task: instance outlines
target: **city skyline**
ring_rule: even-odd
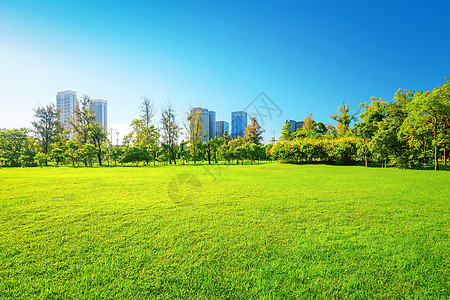
[[[243,131],[244,132],[247,125],[248,112],[239,111],[230,111],[230,122],[222,120],[216,121],[216,112],[207,108],[199,107],[191,108],[191,112],[201,111],[201,116],[204,129],[203,135],[207,134],[201,141],[206,142],[214,137],[223,137],[225,132],[227,132],[233,140],[239,136],[244,137]],[[59,118],[64,128],[69,128],[69,120],[74,117],[75,106],[79,107],[78,92],[71,90],[70,90],[56,92],[56,107],[60,114]],[[82,95],[91,101],[92,111],[95,115],[94,120],[102,125],[106,131],[109,137],[113,143],[113,132],[117,134],[114,128],[108,128],[107,100],[101,99],[92,99],[87,95]],[[184,120],[176,120],[181,124]],[[188,136],[188,131],[184,133]],[[71,139],[71,134],[67,137]],[[229,124],[233,124],[230,128]],[[126,132],[127,134],[131,132]]]
[[[269,141],[275,131],[278,138],[285,119],[298,120],[311,113],[315,120],[336,125],[329,115],[338,112],[337,108],[345,100],[354,114],[360,103],[368,101],[371,96],[392,102],[396,89],[429,90],[444,82],[450,71],[450,2],[285,2],[230,2],[198,3],[194,2],[162,3],[103,1],[88,2],[20,1],[4,1],[0,3],[0,39],[2,46],[0,53],[0,127],[10,128],[29,127],[33,118],[33,108],[54,102],[54,92],[69,89],[98,98],[108,99],[109,128],[126,133],[130,122],[139,115],[141,97],[151,98],[158,110],[169,100],[173,105],[180,121],[191,107],[209,107],[216,111],[216,120],[228,120],[230,111],[244,110],[263,91],[280,109],[281,113],[264,118],[265,142]],[[406,42],[419,41],[412,47],[406,47]],[[262,111],[260,115],[269,115],[269,111]],[[438,40],[439,47],[431,46]]]

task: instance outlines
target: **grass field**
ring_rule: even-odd
[[[348,166],[308,165],[284,165],[275,163],[262,165],[74,168],[69,167],[0,169],[0,298],[77,299],[81,298],[240,299],[340,298],[436,298],[449,299],[450,219],[450,172],[416,171]]]

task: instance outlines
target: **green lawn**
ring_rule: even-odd
[[[214,299],[367,298],[448,298],[450,294],[450,239],[450,171],[418,171],[347,166],[307,165],[284,165],[275,163],[258,165],[72,168],[66,167],[0,169],[0,298],[28,299],[33,298],[53,299],[106,298]]]

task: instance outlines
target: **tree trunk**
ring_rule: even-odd
[[[176,164],[176,162],[174,150],[172,148],[172,156],[174,163],[175,166]]]
[[[368,150],[364,149],[364,153],[365,163],[365,167],[368,167],[367,156],[367,151]]]
[[[101,148],[99,145],[99,149],[97,154],[100,167],[101,166],[102,166],[101,152]]]
[[[427,152],[426,151],[426,145],[425,136],[423,136],[423,153]]]
[[[437,120],[435,116],[433,119],[434,141],[435,159],[435,169],[436,171],[439,170],[438,154],[437,151],[437,137],[436,139],[437,131]]]
[[[442,164],[447,165],[447,157],[446,146],[444,146],[444,163]]]
[[[207,149],[208,157],[208,163],[210,166],[211,162],[211,150],[209,144],[208,145],[208,151]]]

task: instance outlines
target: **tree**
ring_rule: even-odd
[[[231,139],[231,138],[227,131],[224,131],[223,136],[223,141],[225,144],[229,144],[228,143]]]
[[[107,133],[105,129],[100,123],[96,122],[89,124],[89,128],[88,135],[89,137],[96,149],[97,158],[100,166],[102,165],[102,156],[105,143],[105,142],[107,138]]]
[[[272,141],[272,142],[265,146],[265,153],[266,159],[269,159],[267,160],[272,161],[273,157],[271,151],[275,143],[275,141]]]
[[[34,156],[34,160],[39,167],[46,165],[48,159],[48,155],[44,153],[40,152],[39,152]]]
[[[169,145],[162,143],[160,149],[159,147],[158,155],[159,161],[164,163],[164,164],[169,161],[170,157],[170,154]]]
[[[432,131],[433,135],[432,138],[434,149],[434,156],[435,170],[439,170],[438,147],[438,133],[446,129],[442,122],[450,113],[450,103],[447,102],[445,98],[441,97],[442,93],[440,88],[436,88],[431,92],[416,92],[412,100],[407,107],[410,112],[405,120],[404,126],[406,129],[410,127],[415,127],[416,124],[422,124],[422,128],[428,124],[432,126]]]
[[[178,158],[181,159],[183,164],[184,164],[190,160],[190,152],[188,144],[188,141],[184,141],[184,140],[179,144]]]
[[[79,103],[79,105],[75,106],[72,117],[70,118],[68,122],[71,128],[74,133],[73,137],[81,146],[89,142],[88,132],[89,128],[89,124],[93,123],[94,117],[90,106],[91,102],[89,97],[84,94]]]
[[[220,155],[220,150],[223,143],[224,143],[224,139],[221,137],[213,137],[209,142],[210,149],[213,154],[214,161],[217,165],[218,161],[218,159]]]
[[[67,140],[66,142],[65,149],[65,156],[72,162],[72,166],[75,166],[75,163],[78,159],[80,157],[79,146],[75,141],[71,140]]]
[[[310,114],[304,118],[303,123],[302,129],[306,130],[304,131],[309,131],[314,129],[315,123],[315,122],[313,118],[312,114]]]
[[[117,162],[121,160],[120,159],[123,153],[122,148],[121,146],[116,146],[110,145],[107,149],[106,155],[108,159],[113,161],[115,166],[117,166]]]
[[[152,125],[152,120],[154,113],[153,109],[153,105],[148,97],[143,97],[142,100],[140,108],[140,113],[141,111],[140,117],[143,122],[143,126],[148,128],[149,127]]]
[[[126,148],[121,159],[121,163],[133,162],[137,167],[142,159],[143,153],[143,149],[141,146],[137,145],[131,145],[133,146],[126,147]]]
[[[336,121],[337,121],[337,130],[339,134],[344,135],[346,134],[349,129],[350,124],[352,121],[356,121],[356,117],[357,113],[353,115],[349,115],[349,107],[345,101],[344,101],[342,106],[338,106],[339,114],[330,115],[329,117]]]
[[[92,167],[97,151],[96,147],[92,144],[88,144],[90,143],[83,145],[84,146],[80,149],[81,155],[81,157],[85,160],[85,164],[86,166],[88,165]]]
[[[103,146],[106,139],[107,135],[105,128],[99,123],[95,121],[95,114],[93,110],[92,102],[88,96],[84,95],[80,101],[80,106],[76,106],[74,110],[74,118],[69,119],[69,123],[75,133],[75,138],[78,143],[83,146],[87,143],[91,143],[95,147],[98,160],[100,167],[102,164],[102,160]],[[85,164],[87,163],[85,160]]]
[[[35,119],[32,123],[36,135],[41,144],[42,150],[44,154],[49,154],[49,150],[50,146],[53,142],[55,137],[63,130],[62,126],[59,120],[59,113],[56,109],[53,103],[45,107],[41,106],[34,110],[34,117]],[[47,161],[45,161],[45,165],[47,165]]]
[[[186,127],[188,134],[190,146],[191,154],[194,164],[198,160],[202,144],[204,127],[202,119],[202,114],[200,110],[190,109],[187,115],[187,120]]]
[[[29,136],[28,137],[29,130],[25,128],[18,129],[14,129],[10,130],[6,129],[0,129],[0,156],[5,166],[18,166],[33,162],[33,158],[36,152],[35,140]]]
[[[282,127],[281,132],[280,140],[289,141],[292,139],[292,134],[290,130],[290,124],[287,123]]]
[[[251,162],[252,165],[254,161],[257,160],[259,161],[264,155],[265,154],[265,150],[263,146],[259,144],[251,143],[247,142],[245,145],[246,152],[245,150],[245,152],[247,157]]]
[[[259,124],[256,117],[250,117],[250,123],[246,128],[244,132],[245,140],[248,142],[261,145],[263,139],[262,135],[264,131]]]
[[[365,166],[368,167],[369,146],[372,139],[378,129],[378,123],[383,120],[386,116],[386,107],[388,103],[380,100],[381,98],[370,97],[371,103],[367,105],[367,102],[360,104],[360,109],[364,109],[363,113],[360,114],[362,121],[356,124],[354,128],[355,135],[360,138],[357,143],[358,151],[364,156]]]
[[[126,135],[123,143],[126,147],[135,146],[140,147],[140,151],[143,152],[139,157],[148,165],[149,161],[153,161],[155,165],[156,158],[158,151],[158,144],[159,132],[154,125],[146,126],[146,121],[143,119],[134,119],[131,124],[132,132]]]
[[[238,138],[231,140],[228,144],[229,148],[228,151],[230,151],[227,156],[231,159],[236,159],[236,164],[238,164],[240,159],[241,160],[243,164],[244,157],[244,150],[242,147],[245,143],[245,142],[244,138],[240,137],[236,137]]]
[[[389,153],[388,159],[395,167],[402,168],[420,168],[424,163],[424,154],[426,145],[426,141],[423,137],[418,139],[422,140],[423,147],[418,147],[416,137],[418,137],[417,133],[407,131],[403,125],[409,113],[407,106],[412,100],[414,96],[414,92],[409,90],[404,90],[398,89],[395,94],[394,98],[394,102],[390,103],[386,108],[387,115],[386,120],[380,123],[379,130],[384,131],[379,134],[377,131],[376,137],[384,139],[382,142],[388,145]],[[382,157],[386,154],[380,153]]]
[[[173,108],[169,103],[162,109],[161,116],[161,125],[162,123],[161,132],[162,142],[168,146],[169,156],[169,164],[171,164],[172,159],[175,165],[176,163],[176,149],[179,133],[181,129],[176,121],[175,116],[175,112]]]
[[[443,152],[443,164],[446,165],[447,155],[448,155],[447,148],[450,142],[450,78],[446,78],[447,82],[442,85],[432,91],[434,99],[438,103],[440,112],[439,121],[438,143],[441,145]]]
[[[56,162],[56,166],[59,166],[59,164],[64,158],[64,156],[65,150],[61,148],[57,147],[56,147],[54,148],[53,148],[50,154],[50,157]]]
[[[383,120],[377,123],[377,127],[373,135],[367,145],[368,149],[371,153],[374,160],[382,163],[382,167],[387,168],[387,162],[390,157],[395,161],[395,152],[394,150],[398,144],[397,137],[397,133],[392,129],[391,124],[387,119],[383,119]]]

